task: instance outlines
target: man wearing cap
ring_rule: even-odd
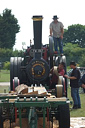
[[[70,66],[72,70],[73,68],[71,75],[72,76],[64,75],[64,76],[69,79],[70,79],[71,93],[72,98],[74,103],[73,108],[74,109],[75,109],[81,108],[80,96],[79,95],[79,84],[78,84],[80,77],[80,72],[78,68],[77,69],[76,64],[73,60],[71,63],[70,61]]]
[[[63,41],[62,43],[64,30],[63,27],[64,27],[62,23],[58,21],[58,18],[56,14],[54,17],[53,15],[53,20],[50,24],[50,36],[53,36],[54,43],[55,53],[58,53],[58,44],[59,46],[60,54],[63,55]]]

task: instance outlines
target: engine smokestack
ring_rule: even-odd
[[[33,16],[32,20],[33,18],[33,22],[34,36],[34,45],[35,49],[41,49],[42,45],[42,21],[43,17],[41,16]]]

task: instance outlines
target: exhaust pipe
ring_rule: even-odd
[[[34,36],[34,45],[35,49],[41,49],[42,45],[42,21],[43,17],[41,16],[33,16],[32,20],[33,18],[33,22]]]

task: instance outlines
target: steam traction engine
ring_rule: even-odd
[[[16,115],[18,115],[17,118],[19,117],[20,123],[20,128],[22,127],[22,120],[21,122],[22,116],[22,111],[25,107],[26,113],[24,114],[27,118],[28,116],[28,120],[30,128],[38,128],[37,122],[39,117],[43,117],[43,128],[47,128],[45,126],[45,118],[47,118],[47,120],[53,122],[53,118],[56,118],[56,120],[59,120],[59,128],[69,128],[70,126],[70,121],[69,106],[67,96],[67,81],[61,76],[59,76],[60,82],[59,84],[58,82],[54,89],[50,89],[50,88],[52,85],[51,81],[50,83],[51,78],[49,77],[50,71],[53,67],[57,67],[60,62],[64,62],[65,64],[65,73],[66,71],[66,60],[65,56],[58,56],[54,54],[53,49],[53,41],[52,37],[49,37],[49,44],[43,45],[42,44],[42,21],[43,17],[41,16],[33,16],[34,39],[34,45],[28,47],[24,54],[24,58],[20,57],[11,57],[10,60],[10,91],[15,90],[15,89],[18,85],[23,84],[27,85],[29,87],[41,87],[41,86],[46,88],[48,94],[49,92],[56,97],[52,98],[48,98],[47,95],[39,96],[40,95],[24,96],[20,97],[20,95],[14,96],[3,96],[3,94],[0,98],[1,99],[0,108],[0,114],[1,112],[0,119],[0,128],[4,127],[3,126],[3,122],[5,119],[3,113],[4,107],[6,111],[5,114],[6,116],[7,112],[9,116],[5,118],[12,119],[12,121],[15,121],[16,119]],[[11,102],[12,97],[14,99],[16,99]],[[50,128],[50,125],[48,125],[48,128]],[[12,115],[9,113],[13,112]],[[13,117],[10,116],[14,115],[13,116]],[[6,105],[7,103],[7,107]]]

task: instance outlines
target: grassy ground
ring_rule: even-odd
[[[10,73],[9,75],[10,71],[6,70],[0,70],[0,82],[9,82],[10,80]]]
[[[80,95],[81,101],[81,109],[74,110],[70,111],[71,118],[72,117],[85,117],[85,94],[81,93]],[[9,73],[10,71],[5,70],[1,70],[0,73],[0,82],[9,82],[10,81],[10,77]],[[6,94],[9,90],[9,86],[3,86],[5,87],[1,86],[0,87],[0,93],[2,93],[6,92]],[[71,90],[69,86],[68,88],[68,97],[70,100],[71,101],[72,101],[71,94]],[[70,109],[72,106],[73,105],[70,105]]]
[[[9,86],[0,86],[0,93],[8,93],[9,91]]]
[[[85,93],[80,93],[81,105],[81,109],[77,109],[73,110],[70,111],[70,116],[73,117],[85,117]],[[68,97],[70,100],[71,101],[72,101],[71,94],[71,90],[69,86],[68,88]],[[73,104],[69,106],[71,107],[70,108],[74,105]]]

